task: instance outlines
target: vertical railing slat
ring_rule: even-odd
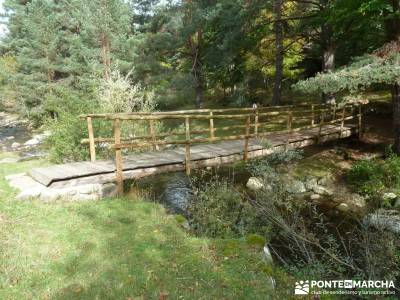
[[[123,193],[123,164],[122,160],[121,141],[121,134],[120,123],[120,119],[116,118],[118,119],[114,119],[114,132],[115,154],[116,176],[117,189],[117,193],[121,196]]]
[[[246,161],[248,160],[248,148],[249,144],[250,128],[251,118],[249,115],[246,119],[245,130],[245,140],[244,147],[243,160]]]
[[[343,107],[341,119],[341,123],[340,130],[339,139],[342,138],[342,134],[344,126],[346,113],[346,106],[344,105]]]
[[[87,117],[87,123],[89,140],[89,144],[90,158],[92,162],[96,160],[96,154],[94,136],[93,127],[92,123],[92,119],[91,117]]]
[[[189,117],[186,117],[185,120],[185,133],[186,137],[185,152],[185,164],[186,174],[189,175],[190,175],[191,170],[190,161],[190,121]]]
[[[321,142],[322,129],[324,124],[325,113],[322,110],[320,118],[320,122],[318,132],[317,140],[317,144],[320,144]]]
[[[215,136],[214,133],[214,119],[212,118],[213,114],[212,110],[209,114],[211,118],[210,118],[209,122],[210,138],[212,140],[213,140]]]
[[[149,131],[151,138],[152,142],[156,142],[155,131],[154,124],[154,120],[150,119],[149,122]],[[159,149],[158,145],[154,144],[153,145],[153,150],[159,150]]]

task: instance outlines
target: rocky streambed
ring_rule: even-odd
[[[33,159],[43,157],[45,154],[41,146],[46,138],[51,134],[47,131],[43,132],[33,131],[27,120],[21,118],[17,115],[3,112],[0,112],[0,148],[3,153],[10,152],[17,155],[0,159],[0,163],[10,163],[28,159]]]
[[[396,233],[400,233],[400,216],[398,212],[400,205],[400,196],[393,193],[385,193],[381,196],[389,198],[394,207],[371,212],[368,203],[369,199],[352,191],[345,181],[345,174],[352,164],[360,160],[374,159],[381,155],[379,151],[359,150],[359,146],[352,147],[351,143],[346,143],[339,145],[327,145],[310,148],[303,154],[303,158],[282,167],[280,171],[285,183],[285,191],[301,201],[309,201],[317,205],[326,216],[339,220],[343,217],[352,218],[369,226],[386,229]],[[190,180],[182,173],[160,175],[144,179],[136,183],[135,187],[150,193],[156,201],[162,203],[173,213],[185,215],[188,203],[193,196]],[[250,194],[261,189],[273,190],[271,185],[258,177],[252,177],[245,167],[241,166],[237,167],[222,167],[218,169],[199,171],[203,173],[198,175],[205,182],[212,176],[216,174],[222,178],[230,178],[238,188],[246,191]]]

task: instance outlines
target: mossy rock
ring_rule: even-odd
[[[263,248],[266,243],[266,239],[264,237],[257,234],[251,234],[246,237],[246,241],[248,245],[254,247],[258,247]]]
[[[182,215],[175,215],[175,220],[178,222],[176,223],[183,224],[187,221],[185,217]]]

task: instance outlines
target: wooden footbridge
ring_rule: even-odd
[[[34,169],[29,173],[31,177],[45,186],[60,187],[91,183],[117,182],[118,192],[123,193],[123,179],[133,179],[159,173],[183,170],[190,174],[191,169],[230,163],[267,155],[280,150],[299,148],[332,140],[344,138],[362,132],[362,103],[353,103],[340,106],[313,104],[302,104],[293,106],[240,108],[220,109],[204,109],[164,112],[117,114],[92,114],[80,116],[87,121],[88,137],[81,142],[89,145],[91,161],[70,163]],[[110,123],[108,137],[101,137],[98,128],[104,128],[104,123]],[[114,159],[106,159],[96,160],[96,153],[104,155],[111,152]]]

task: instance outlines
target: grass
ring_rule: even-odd
[[[10,164],[3,164],[0,170],[0,299],[267,299],[273,297],[267,273],[270,268],[263,262],[261,249],[247,244],[245,239],[231,240],[214,240],[192,236],[181,227],[174,216],[168,215],[160,205],[142,200],[125,198],[117,199],[109,199],[93,202],[61,202],[45,204],[37,200],[25,201],[14,200],[15,193],[4,180],[5,175],[24,171],[32,167],[43,165],[44,161],[30,161]]]

